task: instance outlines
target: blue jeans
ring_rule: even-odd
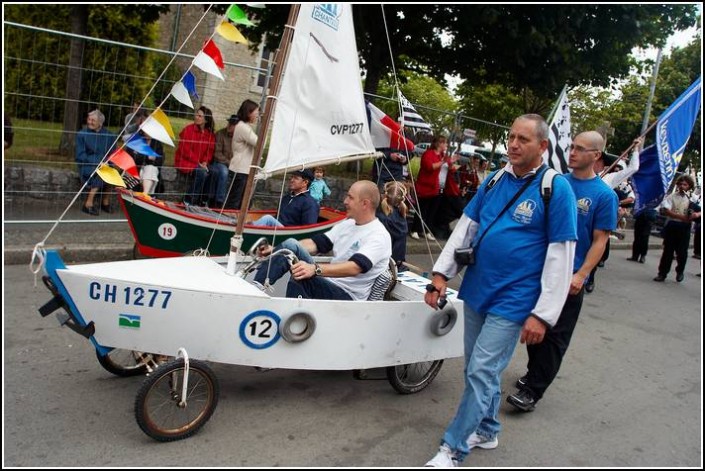
[[[209,197],[214,200],[215,205],[219,207],[222,206],[225,201],[226,196],[229,171],[227,164],[217,162],[213,162],[209,167],[210,172]]]
[[[184,198],[184,201],[190,204],[197,205],[204,203],[207,198],[207,194],[204,194],[204,188],[209,174],[208,170],[198,165],[195,169],[193,169],[189,176],[193,179],[188,191]]]
[[[286,297],[301,297],[309,299],[325,299],[348,300],[352,299],[349,294],[339,287],[323,277],[315,276],[309,279],[298,281],[291,279],[287,286]],[[271,259],[271,263],[267,262],[260,265],[253,279],[263,285],[268,277],[270,285],[273,285],[286,273],[290,270],[289,260],[284,255],[277,255]],[[291,250],[300,260],[309,263],[314,263],[313,257],[300,244],[297,240],[291,238],[286,240],[279,245],[274,247],[273,252],[283,248]]]
[[[521,331],[522,325],[492,314],[478,314],[465,304],[464,320],[465,324],[464,342],[465,352],[465,388],[456,414],[445,432],[442,442],[447,444],[455,453],[457,460],[462,461],[469,452],[466,441],[473,432],[492,439],[500,432],[501,427],[497,418],[501,397],[500,382],[502,373],[507,366],[511,358]]]
[[[283,225],[274,217],[268,214],[263,216],[257,220],[251,223],[251,224],[255,226],[266,227],[283,227]]]

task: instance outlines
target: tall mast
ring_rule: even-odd
[[[292,4],[279,48],[275,56],[275,62],[274,75],[270,92],[267,97],[252,162],[245,189],[238,219],[235,233],[231,239],[231,244],[226,273],[234,275],[238,256],[243,240],[243,235],[245,221],[254,190],[254,180],[256,169],[260,163],[271,120],[273,115],[279,90],[284,67],[287,61],[292,40],[300,8],[300,4]]]
[[[266,100],[260,128],[251,166],[246,185],[237,222],[236,235],[241,235],[243,232],[246,216],[254,191],[254,180],[256,169],[260,164],[265,143],[276,103],[276,98],[279,92],[282,74],[287,60],[300,8],[300,4],[292,4],[288,19],[281,39],[280,47],[275,56],[275,68],[272,86]]]

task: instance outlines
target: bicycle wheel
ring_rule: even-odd
[[[435,360],[437,361],[424,362],[388,367],[386,369],[387,378],[393,388],[400,394],[410,394],[418,392],[427,387],[433,380],[441,369],[444,360]]]
[[[108,354],[102,355],[96,350],[97,359],[101,366],[109,372],[115,375],[123,377],[127,377],[145,374],[147,370],[147,366],[142,362],[140,353],[136,351],[115,348],[111,350]]]
[[[182,388],[185,368],[183,359],[180,358],[159,366],[141,386],[135,401],[135,414],[137,422],[144,433],[158,441],[173,441],[186,438],[194,434],[209,420],[217,405],[219,392],[219,384],[211,369],[203,362],[195,360],[189,361],[189,374],[185,404],[182,404]]]

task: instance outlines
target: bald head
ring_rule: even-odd
[[[601,134],[596,131],[587,131],[579,134],[576,137],[582,137],[590,146],[590,148],[598,149],[601,153],[604,149],[605,145],[605,141]]]
[[[373,212],[376,210],[380,203],[381,198],[379,190],[377,186],[371,181],[366,180],[362,180],[356,183],[352,186],[358,186],[361,199],[368,199],[371,203],[372,208]]]
[[[378,188],[373,182],[366,180],[361,180],[353,184],[350,188],[345,199],[344,203],[348,212],[348,216],[354,219],[359,224],[363,224],[375,218],[376,210],[380,203],[380,193]]]

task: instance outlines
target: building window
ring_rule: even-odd
[[[266,82],[267,71],[269,70],[270,64],[272,54],[270,50],[262,46],[260,49],[259,61],[258,62],[258,67],[265,70],[262,72],[256,72],[254,78],[253,82],[252,91],[261,92]]]

